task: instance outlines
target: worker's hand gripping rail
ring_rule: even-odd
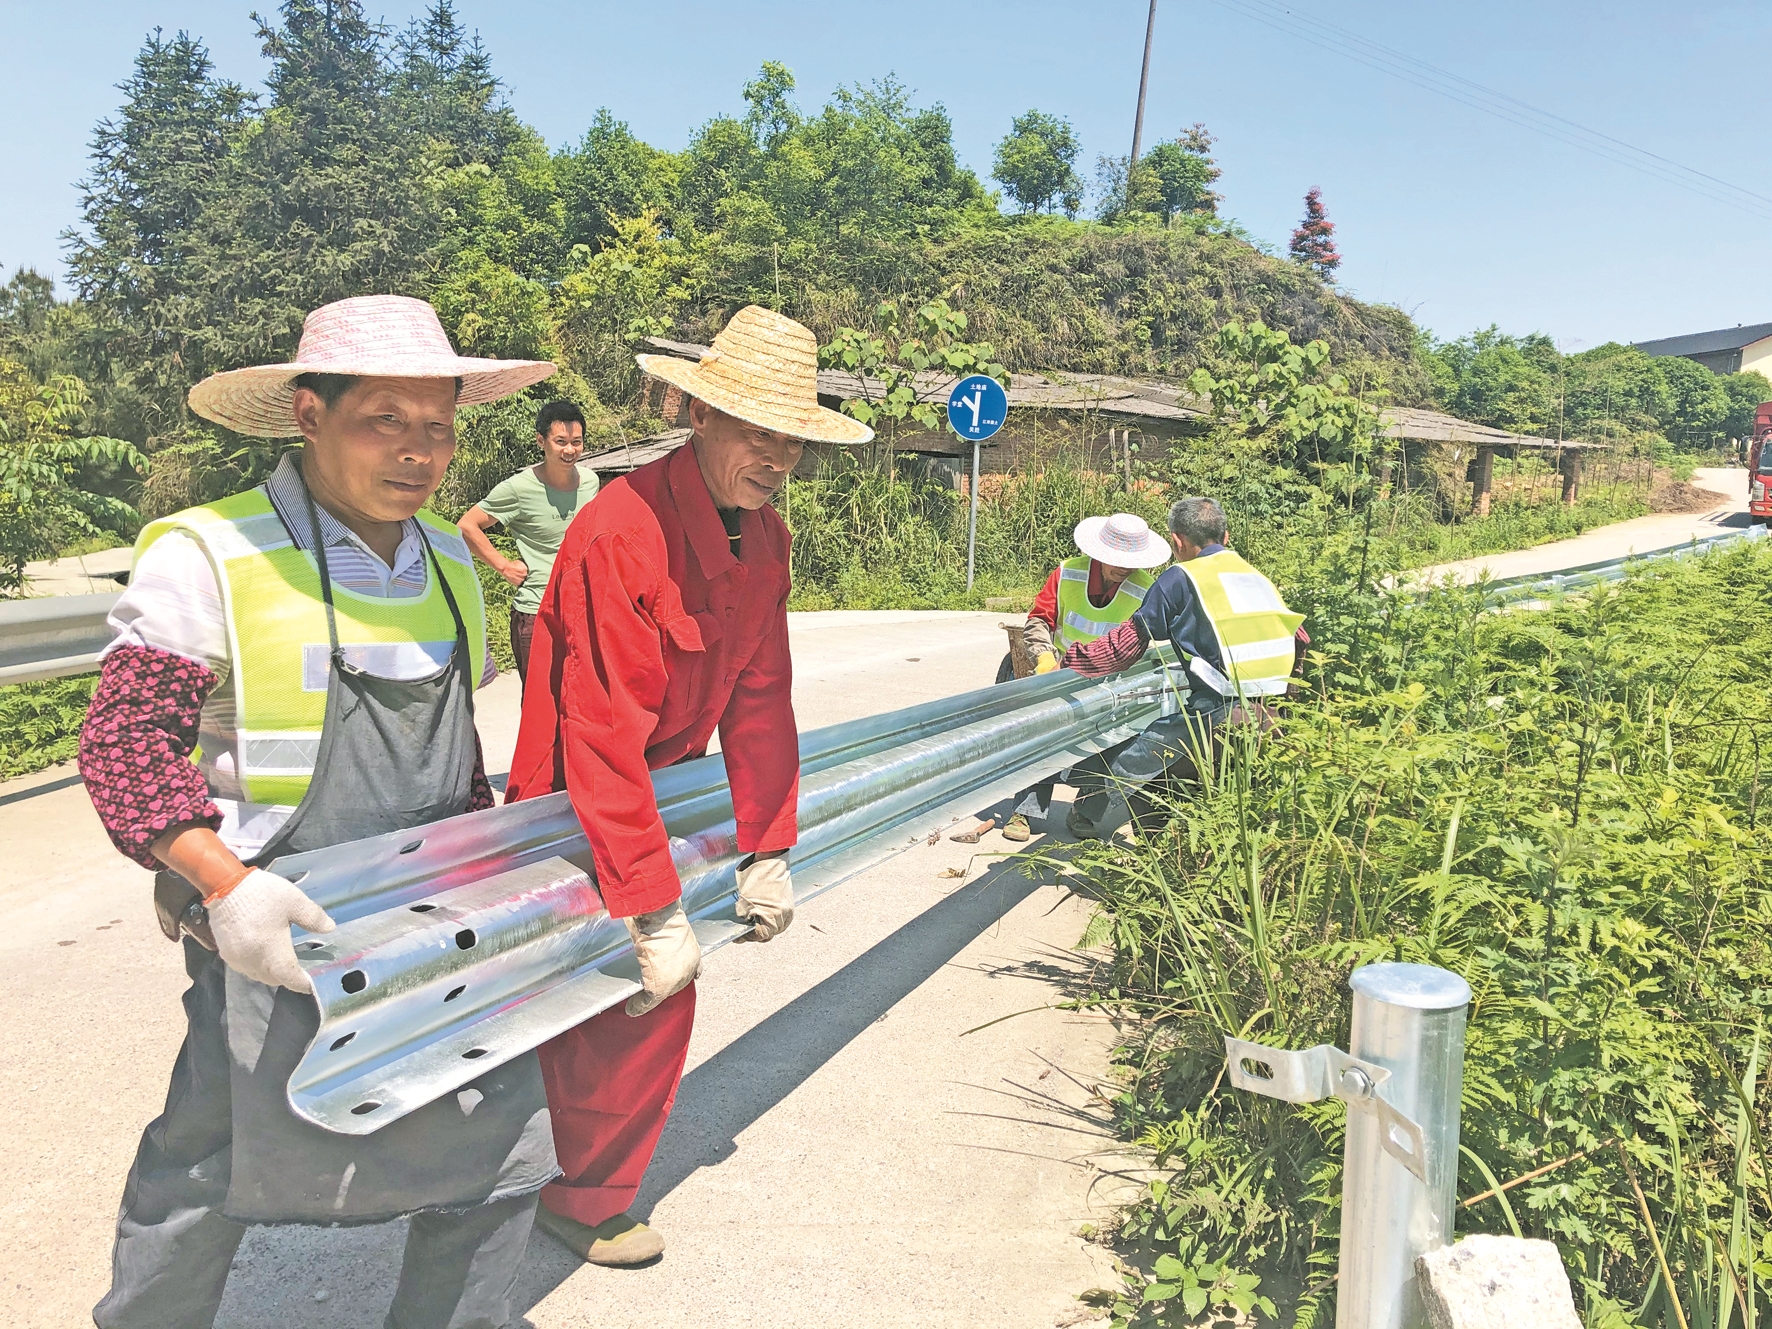
[[[297,950],[320,1003],[320,1029],[289,1083],[289,1102],[298,1115],[336,1132],[367,1134],[632,995],[639,985],[628,933],[601,906],[583,833],[564,795],[552,795],[398,834],[281,859],[272,865],[330,911],[340,924],[330,935],[298,935]],[[1144,727],[1165,709],[1161,655],[1125,674],[1099,683],[1063,671],[808,734],[803,741],[798,844],[791,855],[802,902],[962,812],[1010,793]],[[712,757],[656,773],[654,782],[688,911],[704,949],[715,949],[747,930],[734,918],[736,835],[722,761]]]

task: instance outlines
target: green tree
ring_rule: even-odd
[[[166,39],[157,28],[135,58],[133,75],[121,86],[126,98],[118,115],[100,122],[92,138],[92,169],[82,183],[82,228],[65,235],[72,285],[94,318],[103,345],[95,348],[111,382],[128,400],[126,429],[139,441],[174,432],[187,417],[184,394],[208,369],[198,332],[210,314],[213,274],[206,270],[205,213],[224,189],[228,163],[246,125],[253,101],[235,84],[214,78],[212,61],[202,43],[183,32]]]
[[[878,336],[849,326],[839,329],[832,342],[820,348],[821,367],[846,370],[855,375],[857,394],[843,401],[843,411],[884,433],[889,445],[900,428],[913,423],[928,431],[942,428],[946,400],[956,378],[983,373],[1009,387],[1008,369],[995,361],[995,347],[962,339],[969,322],[966,313],[953,309],[945,297],[924,303],[907,320],[897,302],[882,302],[874,312]]]
[[[1074,217],[1081,204],[1082,185],[1074,164],[1081,148],[1070,122],[1034,109],[1012,120],[1010,134],[997,144],[992,173],[1024,213],[1047,211],[1056,200],[1067,215]]]
[[[1565,416],[1571,434],[1588,433],[1612,436],[1627,432],[1660,432],[1675,410],[1666,378],[1655,360],[1640,350],[1613,342],[1566,358]]]
[[[644,337],[670,335],[679,314],[703,281],[699,253],[694,245],[664,232],[656,213],[644,212],[635,218],[615,220],[615,233],[599,251],[578,246],[572,255],[575,265],[555,291],[554,309],[562,350],[608,402],[630,402],[637,393],[640,380],[633,352]]]
[[[1432,346],[1428,353],[1442,372],[1441,405],[1458,417],[1512,432],[1534,434],[1553,430],[1558,422],[1558,394],[1562,371],[1561,358],[1552,341],[1541,333],[1519,337],[1502,333],[1494,325],[1457,341]]]
[[[20,594],[26,562],[51,556],[70,541],[103,533],[122,535],[132,532],[137,515],[127,503],[91,491],[92,473],[114,470],[140,471],[145,460],[129,442],[105,437],[79,437],[79,428],[90,413],[90,398],[79,379],[65,375],[40,386],[21,364],[0,358],[0,598]]]
[[[662,214],[672,207],[677,193],[678,167],[676,158],[649,146],[634,136],[626,122],[617,120],[607,108],[599,108],[577,147],[557,156],[556,174],[565,207],[565,244],[599,246],[616,234],[611,219],[632,218],[649,209]]]
[[[1189,390],[1208,400],[1221,419],[1242,435],[1271,445],[1281,462],[1334,467],[1368,452],[1376,430],[1377,412],[1353,393],[1349,380],[1332,369],[1329,345],[1320,339],[1298,347],[1284,331],[1232,319],[1218,331],[1212,365],[1198,368],[1188,380]],[[1324,481],[1329,486],[1343,478],[1335,474]]]
[[[1761,403],[1772,402],[1772,382],[1756,370],[1722,376],[1721,383],[1729,401],[1729,409],[1725,420],[1724,431],[1727,437],[1738,440],[1750,438],[1753,431],[1757,408]]]
[[[1157,216],[1165,225],[1179,215],[1214,216],[1221,197],[1210,188],[1222,174],[1210,152],[1214,139],[1203,123],[1197,123],[1170,140],[1158,142],[1142,155],[1128,185],[1126,156],[1098,158],[1097,170],[1099,194],[1098,217],[1109,222],[1124,216]]]
[[[200,278],[208,290],[201,335],[207,369],[265,361],[292,351],[306,312],[331,300],[367,292],[424,293],[428,253],[439,226],[419,172],[423,143],[407,122],[384,51],[386,31],[366,19],[358,0],[284,0],[280,27],[261,21],[259,35],[272,68],[267,80],[272,103],[243,138],[220,187],[204,211]]]
[[[492,72],[491,59],[476,32],[471,36],[459,21],[452,0],[434,0],[429,9],[396,40],[391,90],[409,124],[430,146],[441,165],[458,166],[472,162],[497,164],[512,140],[527,132],[500,96],[500,83]]]
[[[1667,387],[1672,409],[1662,421],[1662,431],[1675,446],[1685,451],[1699,451],[1721,444],[1727,436],[1726,429],[1730,416],[1731,402],[1722,378],[1696,362],[1679,357],[1662,357],[1656,361]]]

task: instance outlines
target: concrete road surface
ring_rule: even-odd
[[[1075,1293],[1113,1281],[1107,1253],[1076,1235],[1123,1196],[1101,1093],[1111,1032],[1099,1020],[1043,1009],[966,1037],[965,1030],[1060,998],[1081,964],[1071,951],[1088,915],[1083,904],[1005,864],[995,835],[978,846],[923,845],[810,903],[787,934],[766,946],[730,947],[712,957],[703,980],[689,1072],[637,1208],[668,1237],[666,1257],[651,1268],[621,1272],[583,1267],[537,1234],[521,1282],[521,1304],[536,1329],[723,1329],[727,1326],[995,1326],[1034,1329],[1083,1321]],[[147,876],[111,850],[70,767],[0,785],[0,1014],[10,1039],[0,1066],[0,1099],[12,1107],[0,1160],[0,1324],[63,1329],[83,1323],[107,1284],[111,1228],[139,1131],[158,1110],[181,1034],[182,963],[152,923]],[[796,710],[807,729],[988,684],[1006,647],[997,614],[836,613],[793,615]],[[255,1228],[242,1244],[219,1323],[229,1329],[363,1329],[380,1324],[393,1288],[403,1224],[356,1229]],[[515,735],[518,690],[509,675],[482,694],[481,727],[492,770],[503,771]]]
[[[1746,470],[1739,468],[1698,468],[1691,484],[1718,494],[1717,506],[1700,512],[1652,515],[1592,529],[1577,537],[1522,550],[1498,553],[1411,571],[1404,576],[1415,585],[1449,576],[1460,584],[1474,582],[1485,573],[1496,579],[1532,573],[1548,573],[1672,547],[1749,526]]]

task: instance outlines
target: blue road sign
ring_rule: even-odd
[[[1008,404],[1005,389],[994,379],[984,375],[972,375],[958,382],[950,393],[947,404],[949,425],[960,438],[975,442],[990,438],[1002,428],[1005,422]]]

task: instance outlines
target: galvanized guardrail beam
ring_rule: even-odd
[[[112,638],[105,619],[121,594],[97,594],[0,601],[0,685],[39,681],[95,671],[99,666],[98,656]]]
[[[16,601],[0,601],[0,685],[42,680],[95,671],[99,666],[98,656],[111,637],[104,621],[118,594],[43,597]],[[1488,594],[1498,604],[1517,603],[1622,578],[1631,568],[1662,559],[1687,557],[1741,541],[1765,538],[1765,526],[1754,526],[1743,531],[1729,532],[1665,549],[1567,569],[1553,574],[1529,574],[1487,582]]]
[[[332,934],[297,934],[297,951],[321,1007],[318,1033],[289,1081],[288,1100],[297,1115],[339,1133],[368,1134],[624,999],[639,988],[627,929],[603,910],[586,841],[565,795],[556,794],[403,832],[279,859],[271,866],[332,912],[339,925]],[[987,805],[1145,727],[1181,699],[1165,656],[1155,656],[1123,675],[1096,682],[1065,670],[810,733],[803,738],[798,844],[790,857],[802,903],[976,807]],[[655,773],[654,783],[690,917],[705,950],[714,950],[748,930],[734,917],[736,830],[721,757],[712,756]]]

